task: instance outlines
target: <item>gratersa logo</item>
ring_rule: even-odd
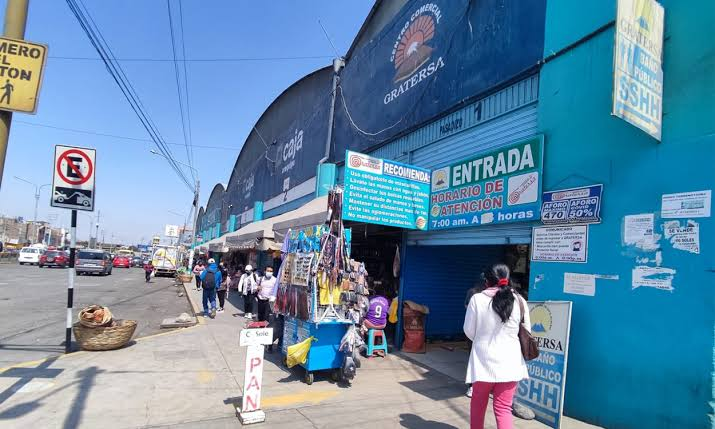
[[[278,147],[277,156],[277,167],[281,169],[281,174],[287,173],[295,167],[296,159],[302,149],[304,131],[296,128],[292,136],[289,141],[285,142]]]
[[[357,170],[375,174],[382,174],[383,168],[383,160],[378,158],[373,158],[363,154],[352,152],[348,152],[347,159],[347,163],[350,169]]]
[[[445,65],[441,56],[435,60],[431,61],[435,49],[431,44],[442,16],[439,7],[433,3],[427,3],[417,9],[403,25],[392,49],[390,60],[395,68],[394,83],[401,83],[384,95],[384,104],[388,104],[436,72]]]

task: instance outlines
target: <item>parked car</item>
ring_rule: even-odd
[[[22,265],[27,264],[31,264],[35,265],[39,264],[40,258],[42,251],[42,249],[34,247],[25,247],[20,250],[18,261],[21,266]]]
[[[117,267],[130,268],[131,266],[131,261],[129,257],[127,256],[122,255],[118,255],[114,257],[113,262],[113,267]]]
[[[107,252],[101,250],[89,249],[82,249],[77,254],[75,264],[75,270],[77,275],[90,274],[111,275],[112,271],[112,260]]]
[[[131,262],[133,267],[143,267],[144,263],[144,261],[142,257],[138,256],[134,256]]]
[[[62,268],[66,268],[69,264],[69,255],[63,251],[57,250],[46,250],[40,257],[38,266],[41,268],[44,267],[49,267],[53,266]]]

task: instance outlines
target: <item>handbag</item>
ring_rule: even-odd
[[[519,324],[518,337],[520,344],[522,355],[525,361],[533,360],[539,356],[538,344],[529,331],[524,325],[524,319],[525,309],[520,297],[516,296],[514,298],[518,301],[521,312],[521,319]]]

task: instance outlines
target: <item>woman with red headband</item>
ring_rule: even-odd
[[[473,342],[465,381],[473,387],[471,403],[471,429],[483,429],[489,394],[493,392],[493,407],[498,429],[512,429],[512,403],[517,384],[520,380],[528,378],[527,368],[522,356],[518,336],[519,324],[522,317],[520,307],[516,299],[522,300],[524,309],[528,309],[526,301],[516,293],[511,284],[509,267],[499,263],[484,273],[487,289],[471,298],[467,310],[463,329],[468,338]],[[524,324],[528,329],[531,325],[528,310],[524,315]]]

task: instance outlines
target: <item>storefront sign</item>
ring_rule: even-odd
[[[613,106],[612,114],[623,119],[646,132],[657,140],[661,140],[663,79],[662,60],[664,17],[664,8],[655,0],[618,0],[617,10],[614,63]]]
[[[427,228],[430,182],[430,171],[423,169],[350,151],[346,151],[345,192],[343,202],[343,219],[404,228],[424,230]]]
[[[513,145],[468,159],[433,171],[431,187],[430,229],[443,229],[491,224],[538,220],[541,206],[541,186],[543,143],[543,136],[538,136]]]
[[[601,222],[600,212],[603,184],[555,191],[544,192],[542,198],[541,219],[543,224],[574,224],[597,223]]]
[[[256,423],[265,421],[265,413],[260,409],[262,388],[262,377],[264,361],[264,345],[249,345],[246,352],[243,395],[241,407],[238,411],[239,418],[243,424]]]
[[[692,218],[699,217],[710,217],[711,213],[711,190],[705,190],[701,191],[668,194],[662,195],[661,218],[681,218],[688,217]]]
[[[335,134],[344,137],[336,140],[336,156],[340,157],[345,149],[362,151],[441,114],[465,99],[484,92],[530,68],[542,58],[543,46],[545,3],[514,0],[495,1],[444,0],[408,0],[390,6],[391,19],[376,25],[382,29],[354,51],[341,73],[340,90],[335,108]],[[476,110],[471,118],[462,120],[455,118],[444,124],[437,132],[442,136],[471,125],[482,116]],[[475,73],[463,73],[473,69]]]
[[[571,302],[548,301],[546,302],[529,302],[531,330],[539,346],[540,353],[539,357],[527,363],[529,379],[520,381],[515,397],[516,401],[530,408],[534,411],[537,420],[553,428],[560,428],[563,409],[564,392],[567,366],[571,315]]]
[[[588,225],[572,225],[574,226],[546,227],[533,228],[532,243],[532,261],[547,262],[587,263],[588,235]]]

